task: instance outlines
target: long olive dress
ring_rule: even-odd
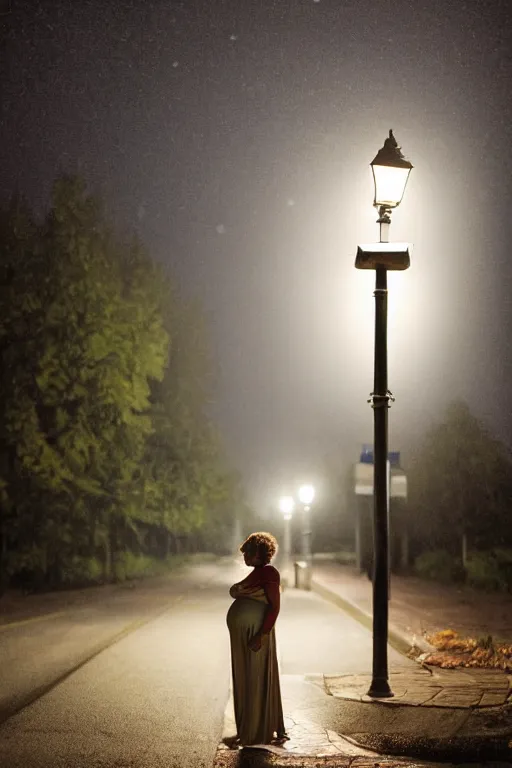
[[[234,708],[237,733],[241,745],[270,744],[275,734],[282,735],[285,731],[279,680],[275,633],[274,627],[268,635],[264,635],[261,649],[255,652],[249,649],[248,640],[261,629],[268,603],[264,590],[260,588],[248,596],[235,599],[227,613],[227,623],[230,634],[232,667]]]

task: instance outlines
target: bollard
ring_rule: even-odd
[[[306,561],[294,561],[295,581],[295,588],[299,589],[310,590],[311,587],[310,582],[311,577],[310,570]]]

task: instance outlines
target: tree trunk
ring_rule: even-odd
[[[91,558],[96,556],[96,538],[97,520],[95,515],[92,515],[90,524],[89,533],[89,540],[88,544],[89,556]]]
[[[467,534],[463,532],[462,537],[462,563],[464,568],[466,568],[468,559],[468,545]]]
[[[107,533],[104,539],[104,547],[103,578],[105,583],[109,583],[111,581],[112,573],[112,557],[110,537]]]
[[[7,538],[4,528],[0,532],[0,598],[4,593],[8,583],[7,568]]]
[[[105,583],[110,583],[114,579],[113,556],[115,548],[115,535],[114,522],[111,515],[108,515],[104,530],[103,541],[104,556],[103,567],[103,577]]]

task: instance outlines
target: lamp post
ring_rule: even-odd
[[[310,589],[311,578],[312,556],[311,540],[312,536],[311,525],[311,507],[314,497],[314,488],[310,485],[304,485],[299,488],[298,495],[303,509],[302,524],[302,557],[306,564],[306,588]]]
[[[384,698],[394,696],[389,686],[387,650],[389,583],[389,505],[387,460],[388,456],[388,408],[394,399],[388,388],[387,349],[387,270],[405,270],[410,266],[409,246],[405,243],[389,244],[389,230],[392,209],[400,205],[412,166],[403,156],[391,131],[371,164],[375,188],[374,205],[379,211],[380,243],[358,246],[355,265],[358,269],[376,269],[375,303],[374,387],[369,400],[374,411],[374,508],[373,523],[374,545],[373,594],[373,657],[372,680],[368,695],[375,698]]]
[[[284,553],[284,567],[283,569],[287,576],[290,567],[291,555],[291,523],[294,507],[295,506],[293,498],[290,496],[283,496],[279,502],[279,509],[283,515],[284,525],[283,547]]]

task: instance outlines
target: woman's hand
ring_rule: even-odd
[[[249,594],[252,588],[244,588],[240,583],[236,583],[230,588],[229,592],[231,597],[235,598],[241,597],[245,594]]]
[[[259,633],[257,633],[249,640],[248,645],[249,649],[255,652],[259,651],[262,645],[263,639],[262,635]]]
[[[229,589],[230,596],[236,599],[242,597],[251,595],[258,591],[258,587],[250,586],[245,586],[241,583],[236,583]]]

